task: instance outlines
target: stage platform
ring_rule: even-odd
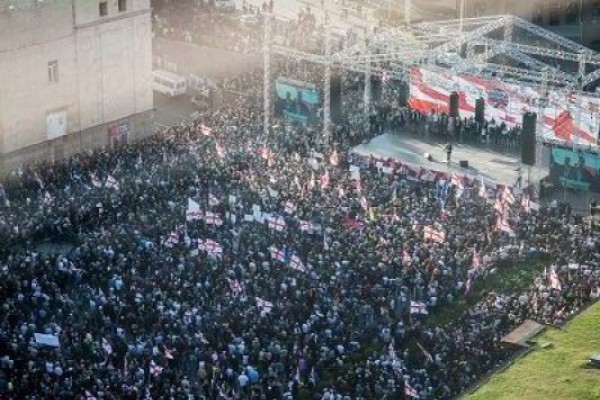
[[[514,186],[518,178],[519,156],[502,153],[483,147],[477,147],[465,144],[454,143],[450,166],[446,162],[445,143],[430,141],[425,138],[407,134],[393,134],[387,133],[373,139],[369,143],[360,145],[354,148],[353,152],[363,155],[371,155],[382,158],[393,158],[412,165],[438,171],[463,174],[477,179],[482,178],[487,182],[493,181],[500,184]],[[530,184],[536,184],[547,175],[547,171],[532,166],[529,176]],[[522,187],[527,186],[527,167],[523,166],[522,175]],[[468,160],[469,168],[462,168],[458,165],[460,160]],[[424,153],[429,153],[434,160],[429,161],[424,157]]]

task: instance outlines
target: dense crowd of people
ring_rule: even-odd
[[[325,141],[320,128],[288,123],[276,118],[268,133],[263,133],[260,74],[252,72],[221,83],[235,95],[214,109],[202,113],[193,123],[173,126],[142,142],[88,151],[59,164],[29,166],[14,172],[0,185],[0,399],[30,398],[93,399],[451,399],[515,354],[501,345],[501,338],[526,319],[559,326],[600,295],[599,245],[587,226],[565,205],[536,206],[532,192],[416,167],[398,161],[359,157],[350,148],[388,129],[408,129],[446,139],[454,129],[445,117],[386,106],[388,91],[374,105],[367,123],[355,92],[347,89],[342,98],[346,115]],[[519,138],[491,121],[476,128],[466,119],[453,138],[515,147]],[[518,264],[533,277],[529,286],[482,292],[478,287]],[[274,75],[291,75],[320,85],[320,70],[287,63],[273,65]],[[456,308],[467,296],[476,301],[457,318],[432,324],[429,317]],[[356,87],[359,76],[344,76],[344,88]],[[545,264],[544,273],[536,273],[532,265]],[[50,251],[39,248],[41,242],[53,243]]]
[[[273,11],[274,4],[273,0],[264,3],[258,8],[244,2],[241,9],[229,8],[228,4],[235,5],[228,0],[207,2],[192,0],[184,0],[170,5],[165,4],[155,8],[153,16],[153,37],[187,42],[199,45],[221,48],[243,53],[249,53],[261,50],[264,31],[264,15]],[[288,20],[279,18],[272,19],[271,28],[271,34],[273,42],[280,45],[291,46],[295,48],[313,49],[322,47],[323,37],[322,25],[317,23],[315,16],[310,7],[306,6],[298,11],[297,18]],[[350,41],[355,40],[355,34],[350,30],[345,40]]]
[[[0,190],[1,281],[2,317],[0,324],[0,392],[3,398],[119,398],[276,399],[285,398],[352,399],[397,398],[450,399],[513,355],[499,343],[501,337],[527,318],[558,326],[597,297],[600,284],[596,240],[568,207],[531,208],[528,193],[433,171],[420,170],[397,161],[360,158],[348,150],[354,141],[336,136],[333,148],[317,139],[317,131],[277,124],[266,137],[262,132],[260,102],[245,95],[201,116],[194,124],[174,126],[145,142],[80,154],[61,164],[36,166],[14,172]],[[508,265],[542,259],[548,266],[524,291],[489,292],[459,318],[437,326],[427,324],[428,313],[445,311]],[[71,243],[74,249],[57,253],[36,251],[35,243],[48,239]],[[252,79],[237,79],[230,85],[252,85]]]

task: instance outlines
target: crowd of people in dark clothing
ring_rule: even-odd
[[[366,114],[354,88],[361,77],[350,74],[343,78],[343,118],[325,139],[319,124],[309,127],[273,117],[273,126],[263,132],[260,70],[221,82],[233,94],[219,106],[202,112],[195,121],[161,130],[146,141],[87,151],[58,164],[29,165],[11,173],[0,186],[0,399],[32,399],[313,399],[317,400],[382,399],[451,399],[515,355],[501,344],[502,337],[528,318],[558,327],[598,298],[600,291],[599,241],[568,205],[537,205],[534,192],[462,176],[427,170],[397,161],[362,157],[352,152],[352,147],[385,131],[410,131],[456,141],[518,147],[519,134],[491,121],[479,126],[467,118],[454,127],[445,116],[391,106],[387,96],[397,97],[389,87]],[[509,287],[484,292],[477,289],[518,264],[528,271],[532,281],[524,287]],[[274,60],[273,73],[322,85],[320,69]],[[459,317],[432,324],[430,317],[455,309],[465,298],[476,299]],[[299,38],[311,23],[310,13],[305,12],[298,26]],[[545,264],[541,273],[531,266]]]
[[[260,91],[246,89],[257,86],[257,74],[228,81],[241,95],[185,124],[174,126],[143,142],[87,151],[59,164],[30,166],[13,172],[0,188],[0,397],[8,400],[29,398],[84,399],[450,399],[514,355],[500,344],[500,338],[526,319],[559,326],[599,296],[598,243],[586,225],[566,206],[537,207],[533,193],[461,176],[451,176],[395,161],[358,157],[350,147],[374,134],[362,123],[345,122],[328,141],[321,140],[321,131],[277,120],[267,134],[263,133]],[[509,288],[481,293],[476,289],[511,265],[547,264],[525,289]],[[459,317],[440,324],[428,324],[429,316],[450,310],[469,295],[480,299]],[[62,244],[43,251],[37,245],[43,241]]]

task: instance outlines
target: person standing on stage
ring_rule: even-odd
[[[451,160],[451,156],[453,148],[452,144],[448,142],[446,146],[445,146],[447,158],[447,163],[450,164]]]

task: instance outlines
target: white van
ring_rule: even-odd
[[[173,97],[181,95],[186,93],[187,88],[186,79],[174,73],[162,70],[154,70],[153,73],[153,90],[168,96]]]

